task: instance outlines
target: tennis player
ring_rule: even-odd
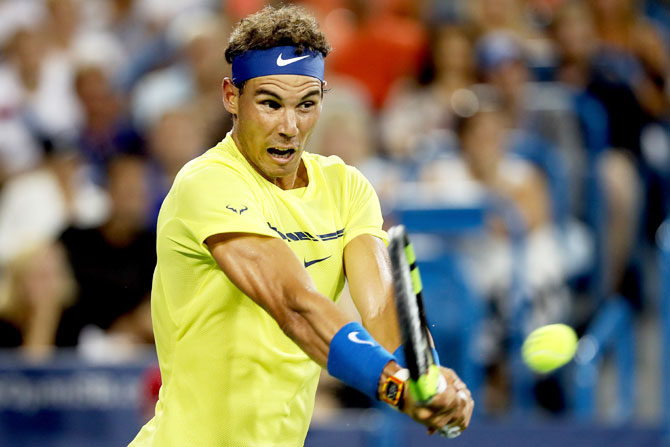
[[[233,32],[225,55],[232,68],[232,77],[223,80],[223,103],[234,119],[234,128],[223,141],[182,168],[164,202],[158,219],[157,250],[158,260],[153,282],[152,315],[162,381],[154,416],[131,443],[132,447],[166,446],[303,446],[311,417],[320,369],[327,366],[329,373],[374,398],[388,402],[426,426],[430,433],[448,424],[466,429],[474,406],[467,388],[450,369],[441,369],[449,387],[426,406],[417,406],[406,389],[407,371],[393,351],[399,352],[400,340],[392,294],[392,283],[379,202],[373,189],[360,172],[335,157],[323,157],[304,150],[320,114],[324,90],[324,60],[331,48],[312,17],[293,6],[274,9],[269,7],[242,20]],[[346,277],[363,325],[349,321],[334,304],[343,288]]]

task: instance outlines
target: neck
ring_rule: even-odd
[[[270,179],[270,181],[280,188],[284,190],[295,189],[307,186],[308,182],[308,177],[306,168],[303,161],[301,159],[298,169],[294,172],[287,176],[279,178]]]

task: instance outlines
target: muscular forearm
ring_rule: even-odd
[[[207,239],[207,244],[220,267],[237,287],[272,316],[284,332],[288,336],[316,362],[323,366],[327,364],[329,344],[334,335],[348,320],[332,301],[318,292],[303,265],[283,241],[273,238],[250,235],[223,235]]]
[[[331,301],[316,292],[312,292],[299,295],[290,300],[290,305],[282,315],[276,317],[283,331],[290,338],[317,363],[326,368],[330,342],[337,331],[347,323],[347,318]]]
[[[375,339],[386,349],[392,352],[400,345],[400,338],[396,310],[393,295],[393,284],[390,266],[390,262],[385,245],[380,239],[369,235],[362,235],[351,241],[345,248],[345,264],[349,286],[352,298],[361,316],[362,323]]]

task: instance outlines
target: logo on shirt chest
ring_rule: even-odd
[[[303,231],[281,232],[278,228],[267,222],[268,226],[280,236],[284,240],[288,242],[303,241],[323,242],[338,239],[343,237],[343,229],[341,229],[331,233],[313,235],[309,232]]]
[[[333,255],[329,255],[329,256],[323,258],[317,259],[312,260],[308,261],[304,259],[303,261],[304,263],[304,267],[307,268],[312,265],[326,260],[330,258]]]

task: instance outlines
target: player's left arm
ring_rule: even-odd
[[[401,339],[398,324],[393,292],[393,282],[390,261],[386,247],[382,240],[370,234],[363,234],[354,238],[344,247],[344,267],[352,299],[361,317],[363,325],[380,344],[390,352],[394,352],[401,344]]]
[[[401,345],[401,338],[397,318],[396,308],[394,300],[393,282],[390,259],[387,248],[382,240],[370,234],[361,234],[348,243],[344,250],[344,264],[351,297],[361,317],[363,325],[379,343],[392,353]]]
[[[382,240],[369,234],[362,234],[351,240],[344,248],[344,265],[351,296],[361,316],[363,325],[382,346],[391,352],[398,350],[401,340],[394,297],[392,271],[387,248]],[[441,426],[447,423],[466,429],[469,423],[474,405],[469,391],[466,386],[452,369],[440,367],[441,373],[445,378],[449,391],[437,398],[433,404],[439,406],[454,399],[450,394],[461,392],[463,397],[455,407],[451,406],[444,407],[441,412],[433,413],[430,418],[433,424]],[[419,407],[405,410],[416,420],[423,423],[425,408]],[[428,433],[434,433],[436,429],[430,429]]]

